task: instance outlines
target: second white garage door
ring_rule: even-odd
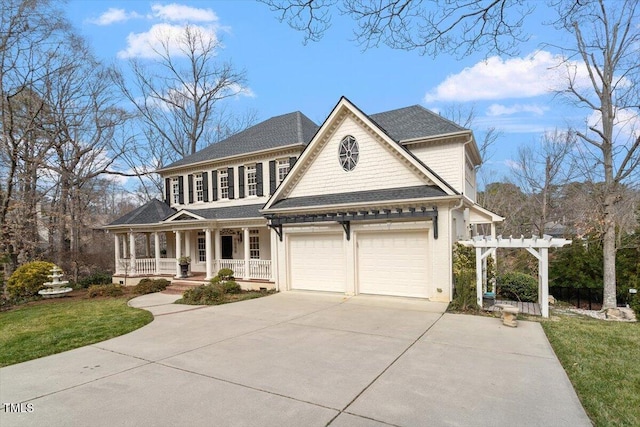
[[[386,231],[388,232],[365,233],[358,233],[357,238],[358,285],[359,293],[416,297],[429,297],[427,284],[428,264],[428,233],[424,231]]]
[[[342,233],[328,234],[306,233],[302,234],[293,234],[289,236],[289,260],[290,282],[292,289],[340,292],[345,292],[346,286],[346,263]]]

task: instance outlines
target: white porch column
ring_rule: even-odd
[[[135,235],[132,231],[129,234],[129,239],[130,261],[130,271],[131,275],[133,275],[137,274],[136,263],[136,252],[135,239]]]
[[[215,229],[214,238],[214,256],[216,261],[215,264],[215,268],[216,272],[220,269],[220,265],[219,261],[221,258],[221,238],[220,229]]]
[[[180,278],[181,276],[181,268],[177,260],[182,256],[182,232],[180,231],[175,231],[176,249],[175,248],[176,260],[176,278]]]
[[[213,254],[212,255],[211,236],[211,230],[208,228],[204,230],[205,232],[205,241],[206,263],[206,273],[205,280],[209,280],[213,278],[213,264],[212,260]]]
[[[184,235],[185,239],[185,256],[190,256],[188,257],[194,258],[191,249],[191,232],[189,231],[185,231]],[[195,262],[195,260],[193,259],[191,260]]]
[[[114,245],[115,252],[115,256],[114,254],[115,260],[115,270],[116,274],[120,273],[120,256],[121,258],[120,249],[120,239],[118,234],[114,232],[114,239],[115,247]]]
[[[250,242],[249,244],[250,236],[250,232],[249,228],[243,228],[244,256],[244,278],[249,280],[250,276]]]
[[[148,258],[151,256],[150,245],[150,233],[146,233],[144,234],[145,238],[145,257]]]
[[[158,232],[157,231],[153,233],[154,235],[154,245],[155,267],[155,273],[158,274],[161,272],[160,251],[160,237]]]
[[[277,275],[278,258],[277,253],[278,248],[277,247],[277,241],[278,237],[274,229],[269,229],[270,243],[271,247],[270,250],[271,274],[270,281],[276,282],[276,288],[278,291],[278,283],[276,279]]]

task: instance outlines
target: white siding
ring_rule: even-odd
[[[390,148],[374,138],[354,120],[348,116],[338,128],[307,169],[301,179],[287,196],[294,197],[393,188],[401,186],[425,185],[426,181],[408,168]],[[359,146],[359,162],[353,171],[345,172],[338,161],[339,144],[346,135],[351,135],[356,138]]]
[[[458,142],[452,142],[450,143],[434,143],[429,145],[413,146],[409,146],[410,151],[439,176],[456,190],[461,193],[465,191],[462,180],[464,164],[462,163],[463,159],[463,154],[462,145]]]

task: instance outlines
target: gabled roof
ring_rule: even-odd
[[[468,130],[447,119],[424,108],[418,105],[407,107],[380,113],[368,115],[374,121],[392,137],[395,141],[402,141],[420,138],[424,138],[460,132]]]
[[[430,198],[435,197],[442,197],[448,195],[437,186],[431,186],[425,185],[419,186],[365,191],[296,197],[279,200],[270,207],[270,210],[301,208],[317,206],[352,205],[362,203],[372,203],[388,201],[393,201]]]
[[[154,199],[149,202],[128,213],[112,222],[107,226],[124,225],[140,225],[157,223],[174,214],[177,211],[164,203],[156,199]]]
[[[407,160],[408,165],[435,185],[442,192],[442,196],[460,195],[455,189],[433,171],[391,135],[390,131],[382,127],[377,121],[373,120],[343,95],[311,141],[302,153],[295,164],[265,206],[263,212],[268,212],[279,203],[285,203],[299,175],[304,174],[304,169],[308,167],[308,163],[313,161],[317,154],[315,148],[323,143],[323,139],[326,133],[331,132],[331,127],[341,113],[347,111],[360,119],[365,125],[368,123],[377,130],[385,143],[400,156]],[[387,118],[392,131],[403,120],[395,118],[403,109],[377,115],[379,118],[386,114],[383,119]],[[417,115],[422,115],[424,110],[430,116],[434,114],[418,106],[416,111],[410,106],[409,110],[413,111],[414,120]],[[320,205],[317,196],[309,199],[316,206]],[[457,127],[456,132],[464,131],[464,128]],[[410,121],[406,121],[405,125],[410,126]]]
[[[226,139],[211,145],[189,156],[163,167],[158,171],[196,163],[239,155],[293,145],[305,146],[312,138],[318,129],[317,125],[302,113],[300,111],[273,117],[236,134]]]

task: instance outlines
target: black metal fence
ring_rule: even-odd
[[[558,300],[571,304],[578,308],[593,310],[598,310],[601,308],[603,299],[603,289],[579,288],[557,287],[549,287],[549,294],[554,296]]]

